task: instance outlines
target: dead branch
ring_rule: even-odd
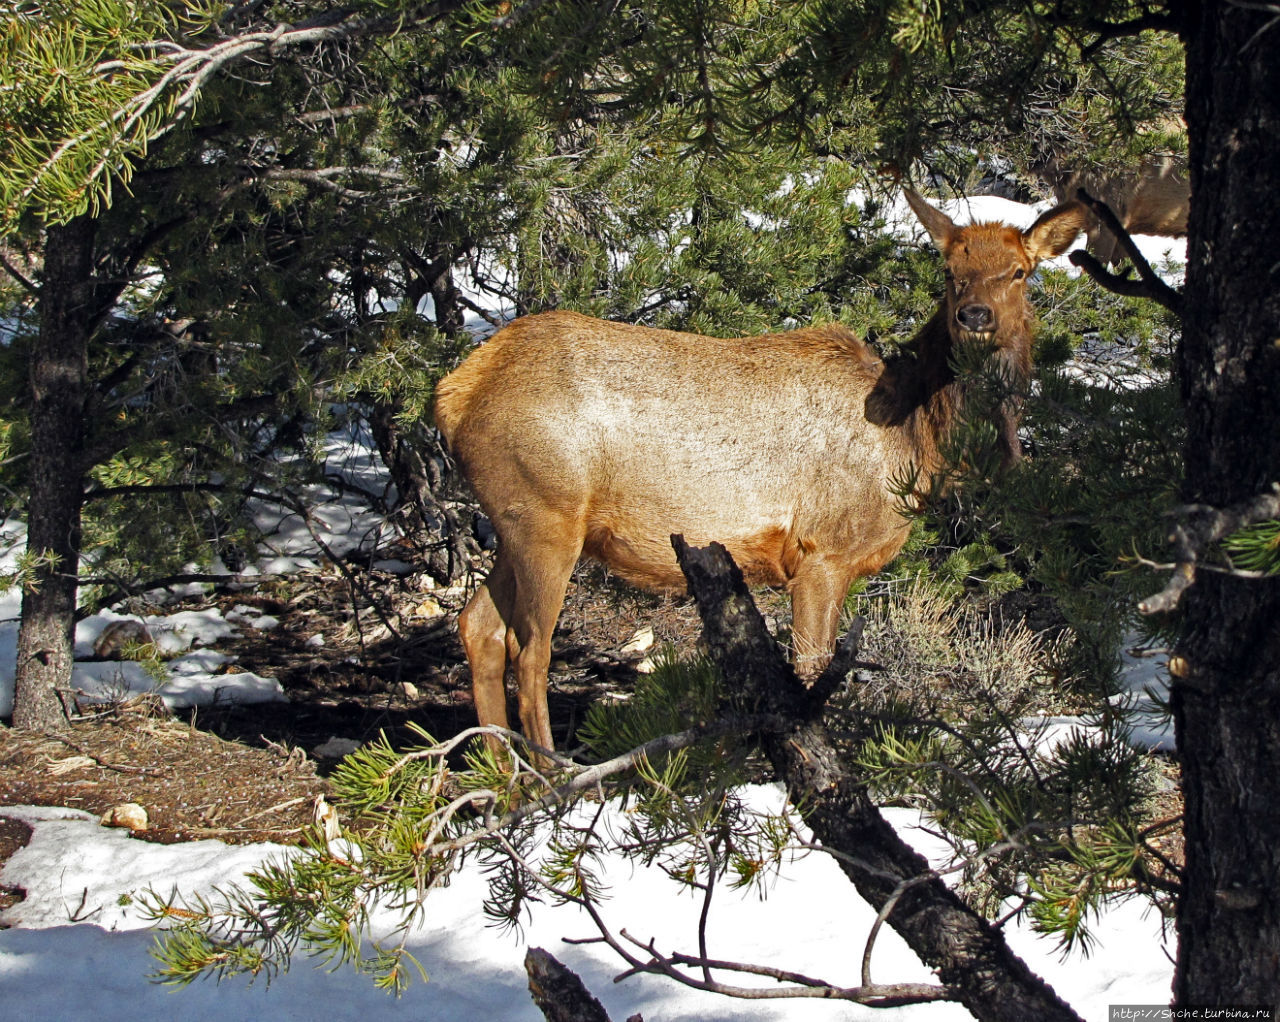
[[[622,950],[607,933],[604,940],[633,965],[614,981],[639,973],[648,973],[666,976],[692,988],[745,1000],[800,999],[844,1000],[879,1008],[955,1000],[955,992],[948,987],[925,983],[864,984],[852,987],[839,987],[805,975],[766,966],[710,959],[682,954],[665,955],[657,950],[654,941],[642,942],[623,929],[620,935],[649,956],[647,961]],[[769,978],[789,986],[763,987],[736,986],[708,978],[700,980],[680,971],[680,967],[691,968],[709,977],[711,970],[729,971]]]
[[[1157,275],[1114,213],[1106,203],[1091,196],[1084,188],[1077,189],[1077,197],[1102,223],[1114,236],[1138,273],[1138,279],[1110,272],[1094,257],[1084,250],[1070,252],[1070,261],[1106,289],[1125,296],[1146,298],[1155,301],[1181,317],[1182,313],[1182,294],[1167,284]]]
[[[136,766],[128,764],[109,762],[63,735],[53,733],[50,737],[69,747],[78,753],[92,760],[101,768],[118,772],[138,774],[149,776],[159,776],[164,772],[157,768]]]
[[[259,175],[260,179],[271,181],[292,181],[310,185],[333,193],[341,198],[356,200],[368,199],[371,195],[390,196],[411,194],[413,189],[404,183],[405,175],[375,167],[347,167],[343,166],[317,169],[297,168],[275,168],[264,171]],[[372,188],[356,188],[345,185],[335,179],[340,177],[361,178],[371,178],[380,183]]]
[[[524,963],[532,998],[548,1022],[611,1022],[600,1002],[587,989],[578,976],[542,948],[529,948]]]
[[[753,709],[785,722],[785,726],[757,733],[762,748],[822,845],[851,855],[836,860],[867,902],[879,911],[894,896],[898,899],[887,921],[934,970],[953,996],[980,1019],[1021,1022],[1027,1018],[1079,1020],[1075,1012],[1009,948],[1002,934],[965,904],[931,872],[928,862],[901,839],[871,800],[864,784],[834,744],[821,721],[812,719],[811,696],[773,642],[732,558],[719,543],[697,550],[675,535],[671,539],[704,625],[704,638],[725,679]]]

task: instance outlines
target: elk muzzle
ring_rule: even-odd
[[[956,310],[956,319],[961,328],[965,331],[976,334],[989,334],[995,332],[996,320],[994,312],[989,306],[975,302],[962,305]]]

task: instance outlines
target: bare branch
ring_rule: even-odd
[[[857,655],[867,622],[865,617],[859,615],[852,622],[831,660],[810,688],[810,710],[815,716],[820,715],[827,702],[843,682],[850,672],[856,669],[881,670],[881,665],[858,660]]]
[[[841,987],[800,974],[767,966],[708,959],[680,954],[664,955],[656,949],[653,941],[641,942],[624,930],[621,935],[650,956],[647,962],[632,958],[637,962],[625,975],[644,973],[663,975],[690,987],[740,999],[759,1000],[813,998],[850,1001],[876,1007],[888,1007],[957,999],[955,990],[943,985],[918,983],[863,984],[851,987]],[[705,973],[712,969],[761,976],[792,985],[773,987],[745,987],[707,979],[700,980],[681,971],[679,967],[692,968]]]
[[[1105,269],[1098,260],[1083,250],[1073,251],[1068,258],[1105,288],[1121,295],[1146,298],[1155,301],[1181,317],[1182,313],[1182,295],[1163,281],[1154,271],[1129,234],[1106,203],[1091,196],[1084,188],[1077,190],[1077,196],[1114,236],[1138,272],[1139,280],[1111,273]]]
[[[39,286],[29,278],[11,262],[5,253],[0,252],[0,266],[25,290],[34,297],[39,295]]]
[[[345,185],[334,179],[342,176],[374,178],[395,183],[393,187],[379,189],[379,195],[409,194],[414,190],[406,184],[404,175],[396,172],[374,167],[332,167],[323,169],[282,168],[270,169],[259,175],[259,179],[278,181],[295,181],[333,192],[342,198],[357,200],[368,198],[369,191]]]

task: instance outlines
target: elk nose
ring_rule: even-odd
[[[994,327],[994,314],[988,306],[977,304],[969,304],[960,307],[956,313],[956,317],[961,326],[966,330],[979,333],[991,331]]]

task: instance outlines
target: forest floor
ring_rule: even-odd
[[[234,668],[279,679],[288,701],[207,707],[171,714],[154,698],[136,699],[85,714],[56,736],[0,728],[0,804],[65,806],[101,815],[126,802],[145,808],[149,825],[135,836],[162,843],[214,838],[230,843],[296,841],[312,818],[314,798],[328,789],[327,775],[347,750],[384,734],[397,747],[421,740],[408,726],[414,724],[443,739],[475,723],[465,658],[456,634],[456,616],[468,594],[464,588],[433,589],[413,576],[328,574],[293,577],[279,585],[185,602],[182,609],[251,605],[280,621],[269,633],[246,630],[214,647],[235,656]],[[691,649],[700,628],[692,602],[645,595],[609,580],[600,569],[583,565],[575,574],[554,641],[550,706],[557,743],[565,742],[594,700],[632,688],[643,653],[621,649],[645,627],[654,631],[653,652],[666,642]],[[0,817],[0,865],[26,842],[26,825]],[[0,909],[19,894],[0,889]],[[322,633],[323,646],[307,640]]]

